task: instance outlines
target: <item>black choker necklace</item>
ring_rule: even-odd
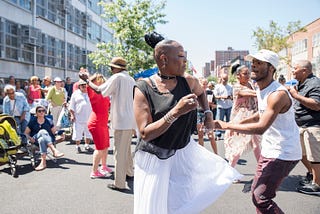
[[[159,76],[163,79],[169,80],[172,79],[176,79],[176,76],[167,76],[163,75],[158,72],[157,75],[158,73],[158,77]]]

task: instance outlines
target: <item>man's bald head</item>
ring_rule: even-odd
[[[308,72],[308,73],[312,73],[312,65],[310,61],[306,60],[297,60],[295,64],[299,65],[301,68],[305,68]]]

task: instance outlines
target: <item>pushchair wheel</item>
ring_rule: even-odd
[[[14,177],[18,177],[16,169],[16,162],[17,162],[15,157],[13,156],[9,156],[9,162],[11,173],[12,176]]]
[[[17,175],[16,166],[10,166],[11,170],[11,175],[14,177],[19,177]]]
[[[35,169],[36,167],[35,159],[33,155],[30,159],[32,168]]]

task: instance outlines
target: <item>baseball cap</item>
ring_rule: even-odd
[[[80,79],[78,82],[78,85],[83,85],[87,84],[84,80]]]
[[[55,77],[54,82],[62,82],[62,79],[59,77]]]
[[[277,67],[279,63],[279,57],[275,52],[268,50],[264,49],[260,49],[256,54],[250,54],[246,56],[245,55],[245,60],[248,61],[253,61],[251,60],[255,59],[266,62],[270,63],[274,68],[278,68]]]

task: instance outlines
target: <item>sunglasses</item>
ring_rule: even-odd
[[[43,109],[39,110],[37,110],[38,113],[42,113],[43,112],[44,114],[45,110]]]

